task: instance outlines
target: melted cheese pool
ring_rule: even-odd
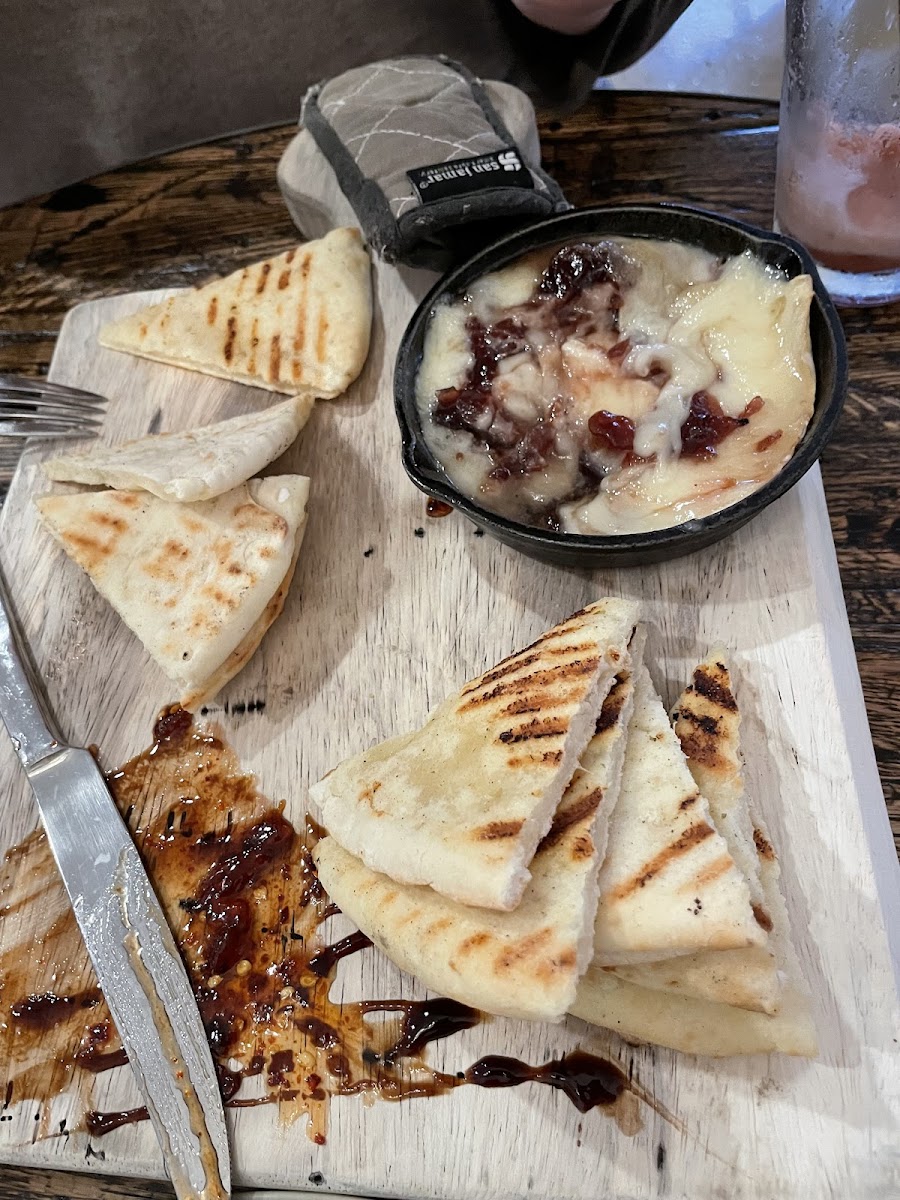
[[[466,294],[438,305],[431,316],[416,386],[425,440],[457,488],[482,507],[523,524],[572,533],[610,535],[649,531],[702,517],[739,501],[774,476],[792,455],[812,415],[816,388],[808,325],[813,282],[805,275],[790,280],[748,253],[722,261],[708,252],[680,244],[638,238],[571,243],[537,252],[477,281]]]

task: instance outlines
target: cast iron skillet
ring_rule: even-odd
[[[394,377],[395,405],[402,436],[403,464],[413,483],[424,492],[453,506],[497,539],[527,554],[559,564],[629,566],[664,560],[702,549],[738,529],[791,487],[814,465],[834,431],[845,397],[847,382],[846,346],[840,320],[806,250],[791,239],[697,209],[667,204],[649,204],[586,208],[559,215],[498,240],[444,276],[420,304],[400,342]],[[476,278],[503,267],[527,252],[558,242],[616,235],[670,240],[696,245],[723,257],[750,250],[765,263],[778,267],[790,277],[806,272],[813,277],[814,293],[811,309],[811,341],[816,373],[815,409],[808,428],[790,460],[775,477],[751,495],[714,514],[660,531],[613,536],[590,536],[560,533],[525,526],[483,509],[455,487],[425,443],[415,399],[415,385],[429,316],[438,300],[463,293]]]

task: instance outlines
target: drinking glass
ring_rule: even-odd
[[[775,228],[796,238],[808,248],[835,303],[850,305],[877,304],[900,298],[900,5],[897,0],[786,0],[786,61],[781,103],[776,179]]]

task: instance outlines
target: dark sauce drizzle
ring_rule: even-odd
[[[580,1112],[585,1113],[596,1107],[612,1106],[629,1085],[628,1077],[613,1063],[580,1050],[576,1050],[538,1067],[530,1066],[515,1059],[503,1056],[488,1056],[481,1059],[466,1071],[466,1080],[481,1087],[496,1088],[516,1086],[526,1082],[536,1082],[562,1091]]]
[[[309,969],[316,975],[323,978],[332,974],[338,961],[348,956],[372,945],[371,940],[361,932],[357,931],[331,945],[327,946],[316,952],[309,960]]]
[[[561,1090],[581,1111],[613,1103],[628,1082],[615,1065],[579,1051],[537,1068],[499,1055],[482,1058],[462,1074],[447,1074],[428,1067],[421,1056],[428,1045],[479,1024],[481,1013],[454,1000],[373,1000],[340,1006],[328,998],[338,961],[372,945],[359,931],[324,947],[315,939],[319,926],[337,912],[317,878],[311,851],[322,831],[309,819],[301,835],[254,790],[251,778],[237,773],[235,756],[218,740],[195,732],[190,714],[176,707],[160,715],[151,749],[108,777],[118,803],[130,818],[139,810],[148,773],[157,789],[167,766],[182,799],[134,833],[184,954],[212,1050],[223,1100],[232,1108],[274,1102],[297,1105],[310,1114],[309,1137],[319,1145],[325,1142],[324,1122],[328,1096],[370,1092],[390,1101],[442,1094],[464,1084],[504,1088],[531,1081]],[[72,1065],[97,1075],[128,1061],[98,988],[43,993],[25,986],[23,998],[8,1005],[9,1023],[19,1048],[54,1049],[45,1080],[61,1091]],[[116,1112],[87,1112],[84,1126],[93,1138],[149,1118],[145,1107]],[[243,1081],[261,1076],[262,1096],[241,1097]],[[363,1018],[379,1011],[387,1016],[376,1028]],[[7,1086],[7,1106],[19,1090],[12,1076]],[[71,923],[75,949],[84,954],[73,919]],[[18,1093],[49,1100],[46,1089]],[[224,808],[214,802],[220,786],[227,798]],[[52,870],[46,843],[37,848]],[[240,821],[242,806],[253,819]]]

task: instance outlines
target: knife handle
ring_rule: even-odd
[[[3,573],[0,568],[0,717],[7,729],[18,757],[27,770],[64,747],[62,738],[50,713],[38,672],[32,663],[25,639],[18,624]]]

